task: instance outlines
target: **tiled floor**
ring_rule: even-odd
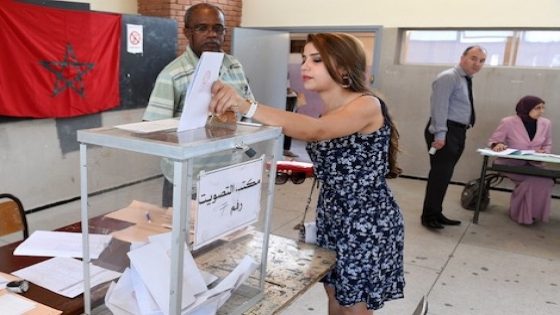
[[[429,302],[429,314],[438,315],[471,314],[484,315],[513,314],[517,315],[560,314],[560,200],[552,199],[552,215],[549,223],[538,223],[531,226],[521,226],[509,219],[507,212],[509,193],[492,191],[490,208],[481,214],[478,226],[472,223],[472,212],[461,208],[458,200],[463,186],[450,186],[445,203],[445,214],[452,218],[463,220],[461,225],[434,232],[424,228],[418,223],[425,185],[424,181],[400,178],[388,181],[403,212],[406,226],[405,251],[406,286],[404,299],[389,302],[374,314],[411,314],[423,295],[427,295]],[[290,182],[276,186],[274,211],[272,217],[272,230],[274,234],[292,238],[297,238],[297,231],[292,229],[301,219],[312,181],[306,180],[302,185],[295,185]],[[59,207],[56,211],[44,211],[29,215],[30,229],[50,229],[79,220],[79,202]],[[321,285],[317,284],[302,295],[280,313],[284,315],[304,315],[327,314],[326,298]],[[90,198],[90,202],[93,212],[105,209],[107,204],[124,206],[133,199],[157,203],[160,195],[153,196],[153,200],[146,200],[145,191],[161,187],[160,181],[147,182],[142,189],[125,189],[114,197],[103,199]],[[304,151],[291,148],[305,160]]]

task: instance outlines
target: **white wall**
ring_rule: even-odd
[[[560,23],[558,15],[560,11],[560,1],[556,0],[522,1],[500,0],[394,0],[300,0],[243,0],[242,27],[288,26],[354,25],[382,25],[386,27],[510,27],[518,26],[533,27],[558,27]]]

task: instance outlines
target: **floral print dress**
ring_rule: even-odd
[[[361,302],[366,302],[368,309],[380,309],[386,301],[403,297],[404,281],[403,259],[404,237],[404,226],[402,214],[385,180],[388,169],[388,154],[391,128],[386,123],[382,128],[370,134],[356,134],[334,139],[308,143],[306,148],[313,162],[316,175],[321,184],[317,208],[317,245],[336,251],[336,265],[322,281],[335,288],[336,298],[340,305],[348,306]]]

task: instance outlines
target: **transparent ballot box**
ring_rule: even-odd
[[[238,124],[236,128],[201,128],[182,132],[170,131],[141,132],[113,127],[107,127],[77,131],[80,145],[81,228],[83,240],[84,314],[91,314],[93,309],[104,306],[110,310],[133,314],[150,312],[156,314],[242,314],[263,298],[266,272],[271,213],[273,205],[277,156],[281,149],[281,128]],[[98,256],[89,255],[98,244],[93,243],[93,234],[111,234],[111,240]],[[120,277],[109,282],[99,278],[103,269],[120,272]],[[166,190],[170,206],[165,208],[161,197]]]

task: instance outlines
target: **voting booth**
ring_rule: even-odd
[[[218,314],[241,314],[262,299],[266,273],[271,211],[273,206],[277,156],[281,149],[281,128],[239,123],[236,128],[226,127],[200,128],[178,132],[174,129],[170,130],[151,131],[106,127],[77,131],[80,145],[80,175],[84,286],[84,314],[91,314],[91,309],[103,304],[133,312],[145,313],[147,308],[159,314],[212,314],[213,310]],[[170,165],[173,182],[173,207],[165,208],[156,202],[161,200],[163,178],[160,174],[137,182],[153,181],[152,190],[143,196],[146,200],[119,200],[111,198],[101,205],[91,205],[88,198],[104,194],[104,186],[116,185],[120,174],[135,172],[136,160],[146,160]],[[112,234],[111,243],[97,260],[90,257],[91,238],[95,234]],[[109,285],[95,285],[95,269],[99,266],[122,273],[120,280]],[[127,285],[134,287],[137,305],[118,297]],[[112,157],[128,155],[130,164],[111,166]],[[138,234],[132,231],[158,231],[144,239],[134,239]]]

